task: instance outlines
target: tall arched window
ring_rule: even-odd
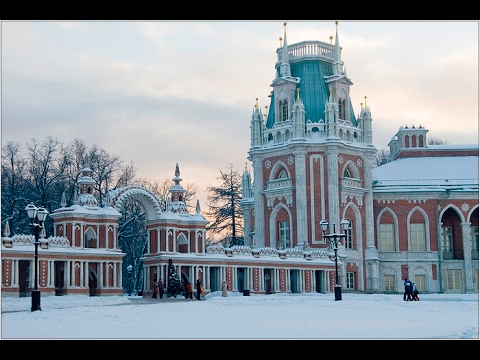
[[[410,230],[411,250],[414,251],[425,251],[426,249],[425,225],[424,223],[423,223],[411,223],[410,226]]]
[[[346,100],[339,99],[338,103],[339,113],[339,118],[345,120],[346,120]]]
[[[279,237],[280,249],[284,249],[291,246],[290,243],[290,235],[289,222],[287,221],[281,221],[278,223],[279,227],[278,231]]]
[[[286,99],[284,99],[281,105],[282,121],[284,121],[288,120],[288,103]]]

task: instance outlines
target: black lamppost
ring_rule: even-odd
[[[133,268],[131,264],[127,267],[128,275],[129,275],[128,288],[128,296],[131,296],[131,284],[132,270]]]
[[[329,234],[326,234],[326,231],[329,224],[324,218],[320,223],[320,226],[322,230],[323,237],[325,240],[328,239],[330,244],[334,251],[335,257],[335,273],[336,277],[335,286],[334,291],[335,289],[335,301],[342,300],[341,290],[341,286],[338,281],[338,266],[337,264],[338,260],[337,253],[338,249],[338,245],[341,241],[341,239],[346,237],[346,232],[350,225],[349,221],[345,219],[342,219],[341,224],[344,233],[338,233],[340,234],[335,233],[335,224],[333,224],[333,233]]]
[[[34,288],[32,292],[32,302],[31,311],[41,310],[41,294],[38,288],[38,252],[39,238],[40,232],[43,228],[44,222],[48,214],[47,210],[42,207],[38,208],[31,202],[25,209],[30,220],[30,227],[34,233],[35,239],[34,243],[35,247],[35,273]]]

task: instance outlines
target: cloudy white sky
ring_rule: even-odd
[[[246,164],[250,142],[250,120],[256,97],[262,110],[269,102],[270,83],[274,80],[277,47],[284,30],[283,21],[161,21],[157,22],[113,21],[1,21],[2,74],[1,79],[1,107],[2,143],[13,141],[25,144],[33,137],[43,139],[49,135],[68,142],[78,137],[90,144],[100,145],[111,154],[119,156],[127,162],[133,159],[140,177],[150,179],[172,178],[178,162],[183,181],[198,184],[202,210],[206,210],[204,191],[208,185],[217,185],[219,172],[231,165],[241,172]],[[390,139],[402,125],[421,125],[430,130],[428,135],[455,144],[478,144],[478,21],[340,21],[338,27],[342,56],[348,75],[354,84],[351,88],[351,98],[357,115],[365,96],[372,112],[374,145],[379,149],[386,148]],[[330,41],[329,37],[335,34],[335,21],[287,21],[287,38],[289,44],[306,40]]]

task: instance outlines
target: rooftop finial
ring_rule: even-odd
[[[259,109],[258,108],[258,98],[256,98],[256,103],[255,108]]]
[[[281,48],[282,46],[282,39],[283,41],[282,37],[279,37],[280,45]]]
[[[367,101],[366,103],[367,96],[364,96],[365,100],[365,108],[367,105]]]
[[[330,42],[332,45],[333,36],[331,35],[329,36]]]

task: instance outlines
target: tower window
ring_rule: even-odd
[[[288,103],[286,99],[282,102],[281,106],[282,120],[283,121],[287,121],[288,119]]]

